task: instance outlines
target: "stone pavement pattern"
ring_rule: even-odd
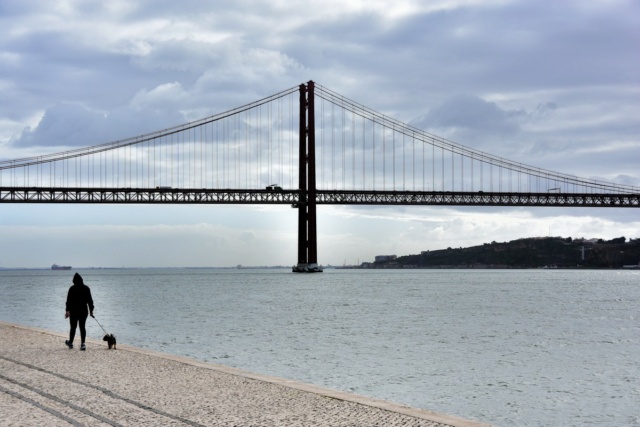
[[[87,351],[81,352],[77,344],[73,350],[68,349],[61,334],[13,325],[0,322],[0,426],[66,426],[71,425],[110,426],[235,426],[239,427],[278,426],[377,426],[474,427],[482,424],[462,419],[277,378],[241,371],[236,369],[119,345],[117,350],[108,350],[105,342],[87,341]]]

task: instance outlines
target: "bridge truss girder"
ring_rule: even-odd
[[[300,203],[300,196],[298,191],[286,191],[276,192],[268,190],[246,190],[226,189],[222,190],[202,189],[122,189],[118,188],[108,189],[64,188],[6,188],[0,188],[0,203],[51,203],[106,204],[290,204],[294,205]]]
[[[317,204],[346,204],[369,205],[440,205],[469,206],[523,206],[542,207],[546,206],[585,207],[640,207],[640,194],[632,194],[548,193],[466,192],[426,192],[404,191],[327,191],[317,190]]]
[[[306,205],[304,192],[297,190],[284,190],[280,191],[235,189],[152,189],[136,188],[128,189],[52,188],[0,187],[0,203],[61,203],[94,204],[273,204],[290,205],[295,208]],[[640,194],[542,193],[432,192],[400,191],[364,191],[316,190],[315,201],[317,205],[379,205],[428,206],[441,205],[464,206],[519,206],[542,207],[597,207],[640,208]]]

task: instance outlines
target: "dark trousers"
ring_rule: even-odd
[[[70,327],[69,342],[73,343],[76,331],[77,326],[79,325],[81,338],[81,343],[85,343],[86,331],[85,327],[87,318],[89,313],[70,313]]]

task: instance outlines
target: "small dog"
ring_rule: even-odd
[[[116,337],[112,334],[107,334],[103,337],[103,341],[107,341],[109,350],[110,349],[114,348],[112,349],[116,350]]]

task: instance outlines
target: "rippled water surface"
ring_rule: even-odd
[[[300,275],[284,270],[132,269],[128,270],[78,270],[92,290],[99,322],[118,337],[118,342],[362,394],[503,426],[595,425],[600,426],[640,425],[640,271],[502,270],[424,270],[390,271],[326,270],[324,274]],[[68,328],[63,316],[65,299],[74,271],[0,271],[0,316],[2,320],[66,332]],[[88,319],[88,335],[99,340],[103,333],[95,321]]]

